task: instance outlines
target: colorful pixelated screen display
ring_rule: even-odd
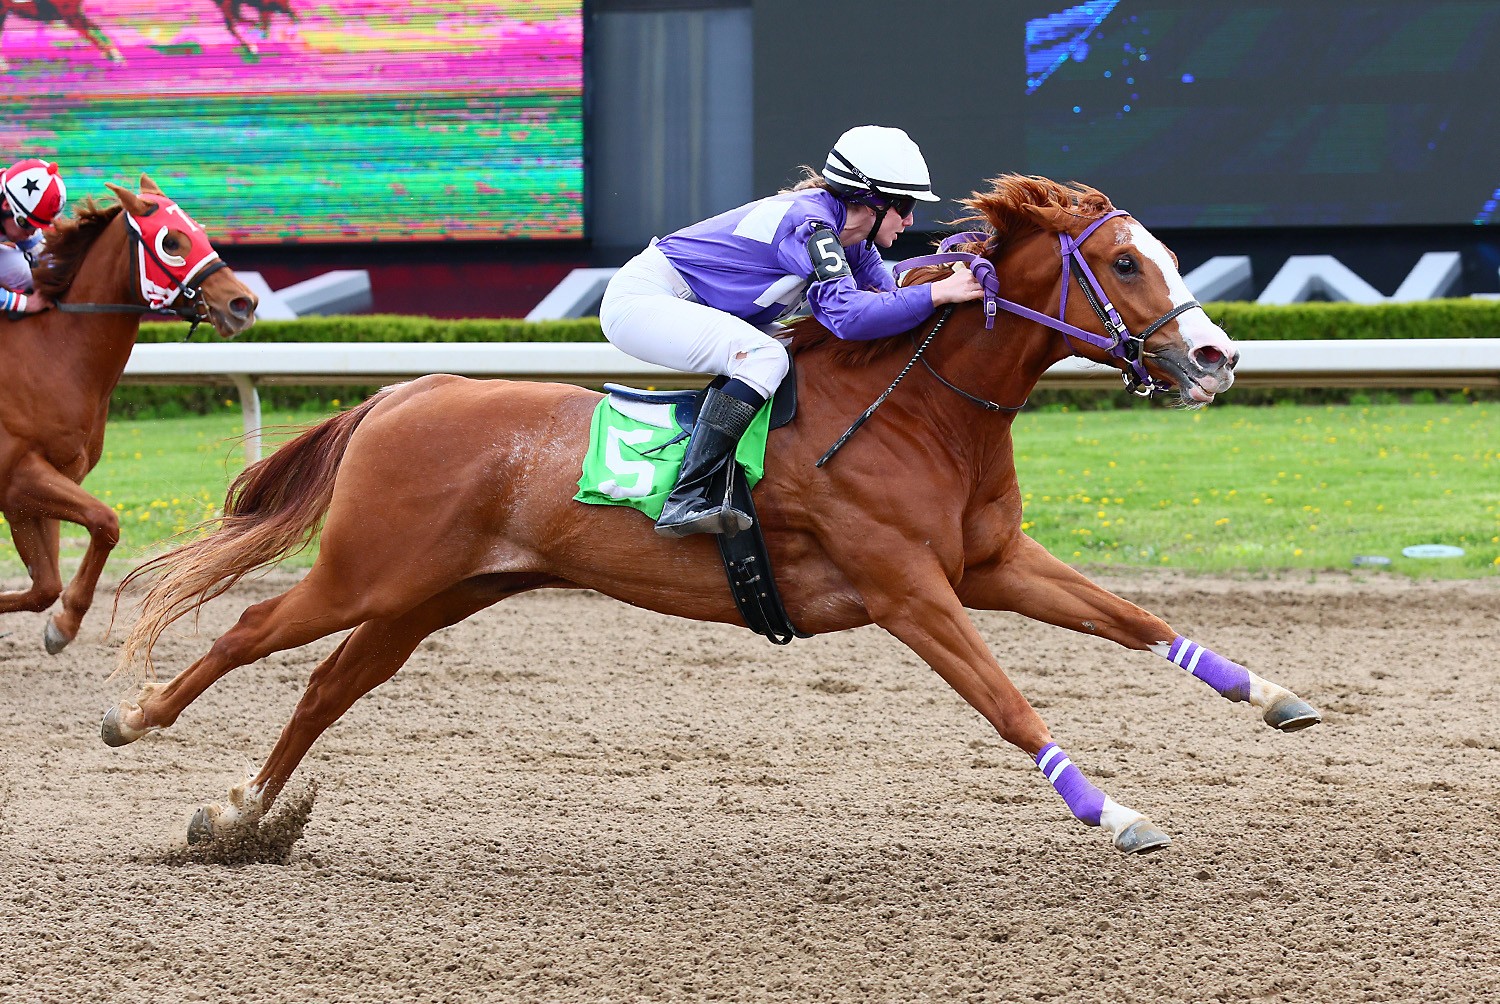
[[[1500,55],[1500,5],[1491,0],[1235,2],[1099,0],[1082,4],[1032,4],[1025,25],[1025,160],[1027,172],[1089,181],[1153,226],[1259,226],[1377,224],[1493,224],[1500,220],[1500,118],[1492,109]]]
[[[6,113],[0,120],[0,159],[35,156],[59,162],[71,198],[106,195],[104,181],[132,184],[144,171],[224,243],[357,242],[376,240],[516,240],[583,237],[582,0],[2,0],[0,51],[6,70]]]

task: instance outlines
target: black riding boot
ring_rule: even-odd
[[[733,507],[731,502],[734,480],[739,474],[734,458],[736,446],[759,409],[711,387],[707,392],[690,437],[679,477],[656,523],[656,531],[665,537],[682,537],[694,533],[734,534],[749,528],[752,522],[749,515]]]

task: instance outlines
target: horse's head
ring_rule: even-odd
[[[106,184],[122,206],[131,238],[131,259],[139,294],[150,307],[179,313],[187,319],[209,322],[222,337],[231,338],[253,325],[259,300],[220,259],[202,228],[145,174],[141,175],[139,195],[114,184]]]
[[[1087,326],[1109,328],[1108,307],[1112,304],[1129,337],[1140,339],[1139,358],[1152,379],[1176,387],[1183,405],[1205,405],[1232,385],[1239,352],[1225,332],[1198,306],[1180,274],[1177,257],[1139,222],[1127,214],[1102,221],[1091,233],[1086,233],[1095,220],[1080,217],[1061,209],[1032,207],[1032,215],[1047,229],[1073,240],[1088,268],[1075,278],[1081,289],[1103,294],[1105,318],[1096,317],[1088,292],[1077,298],[1074,314]],[[1079,352],[1124,368],[1129,360]]]
[[[995,189],[964,201],[993,231],[984,249],[1000,277],[1000,296],[1008,296],[1012,278],[1038,283],[1040,289],[1053,289],[1058,319],[1084,335],[1067,337],[1073,353],[1120,368],[1131,384],[1149,390],[1175,389],[1183,406],[1200,407],[1231,386],[1239,353],[1225,332],[1197,304],[1182,279],[1175,256],[1137,220],[1114,208],[1103,194],[1082,185],[1065,186],[1046,179],[1006,176],[994,180]]]

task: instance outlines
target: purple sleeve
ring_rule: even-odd
[[[897,289],[894,277],[889,266],[883,261],[878,251],[862,242],[853,248],[846,249],[856,281],[861,289],[888,292]]]
[[[875,250],[860,244],[845,250],[853,274],[815,282],[808,288],[807,301],[814,316],[840,339],[867,340],[898,334],[911,329],[931,315],[934,309],[929,286],[923,285],[897,289],[893,278]],[[789,271],[806,276],[814,271],[805,244],[814,226],[824,225],[816,221],[809,221],[794,229],[778,247],[778,259]]]
[[[858,289],[853,278],[843,277],[813,284],[806,295],[813,315],[839,338],[849,340],[866,340],[885,337],[910,330],[932,314],[931,286],[927,284],[880,292]]]

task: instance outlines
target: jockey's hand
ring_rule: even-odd
[[[966,265],[960,264],[953,265],[953,275],[933,283],[931,287],[933,305],[955,304],[980,299],[984,294],[983,289]]]
[[[51,309],[54,305],[51,299],[39,293],[34,292],[27,295],[27,301],[24,313],[29,314],[39,313]]]

